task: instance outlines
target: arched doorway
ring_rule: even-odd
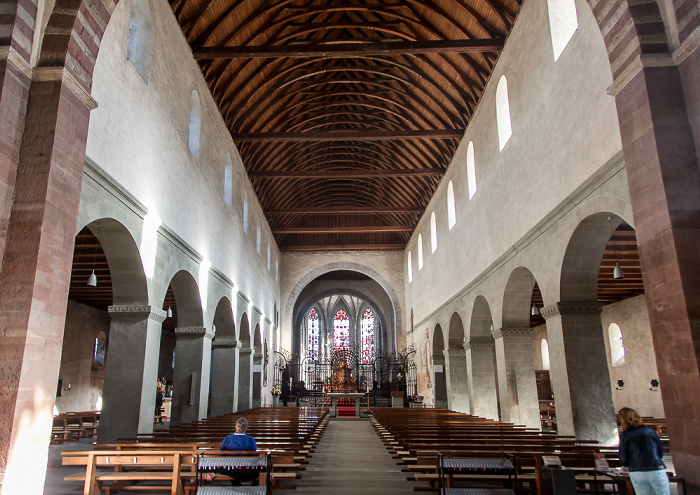
[[[449,409],[460,412],[469,413],[470,411],[469,391],[467,373],[467,369],[466,352],[464,347],[465,343],[465,335],[461,317],[458,313],[454,313],[451,318],[449,329],[448,348],[445,352],[446,378],[446,385],[448,392],[448,401]]]

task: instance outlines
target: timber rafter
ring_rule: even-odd
[[[190,44],[215,101],[233,137],[252,184],[281,249],[305,251],[312,249],[399,249],[405,245],[454,156],[519,11],[522,0],[207,0],[170,0],[171,8]]]

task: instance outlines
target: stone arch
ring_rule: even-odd
[[[502,308],[502,323],[503,327],[518,328],[525,328],[529,327],[532,293],[537,280],[529,269],[521,266],[514,269],[509,276],[504,292]]]
[[[225,296],[218,301],[214,316],[213,323],[216,328],[214,341],[212,342],[211,387],[211,404],[210,415],[215,416],[233,413],[235,409],[234,400],[235,396],[236,358],[236,330],[231,301]]]
[[[603,254],[611,236],[611,231],[617,228],[621,220],[619,216],[605,212],[597,212],[583,218],[572,232],[566,247],[560,275],[560,302],[542,309],[547,320],[548,342],[550,350],[550,375],[557,406],[557,419],[559,432],[563,434],[574,434],[579,438],[595,439],[605,444],[614,442],[616,437],[615,413],[603,330],[600,316],[603,304],[598,302],[598,283],[600,266]]]
[[[256,324],[253,333],[253,362],[252,385],[252,407],[259,407],[263,404],[261,402],[262,392],[262,375],[263,351],[262,336],[260,324]]]
[[[172,278],[169,285],[172,287],[176,301],[178,317],[178,326],[183,328],[190,327],[204,327],[203,311],[199,288],[196,280],[188,270],[179,270]]]
[[[494,338],[501,417],[506,421],[522,424],[532,428],[541,428],[532,342],[533,331],[530,327],[530,310],[535,279],[529,269],[521,266],[516,268],[511,272],[504,290],[502,309],[502,328],[494,330]]]
[[[597,292],[599,271],[600,265],[605,248],[611,236],[611,222],[613,231],[620,225],[621,219],[617,215],[606,212],[599,212],[590,215],[582,220],[575,229],[570,238],[566,248],[562,265],[560,283],[560,300],[568,302],[578,301],[593,302],[597,301]],[[611,221],[607,219],[610,215]]]
[[[495,371],[494,340],[491,333],[493,326],[493,320],[489,304],[484,296],[478,295],[473,303],[466,347],[466,356],[467,374],[470,403],[470,414],[492,419],[499,419],[497,382]]]
[[[252,357],[251,334],[248,313],[243,313],[240,320],[239,331],[238,376],[237,384],[238,390],[237,411],[249,409],[252,403]]]
[[[480,295],[476,297],[473,305],[469,330],[469,335],[470,341],[474,338],[492,338],[491,333],[493,329],[493,319],[490,307],[488,302],[484,296]]]
[[[222,338],[235,339],[236,326],[233,317],[233,311],[230,299],[224,296],[219,301],[216,307],[213,320],[213,323],[216,328],[215,334],[217,339]]]
[[[299,280],[291,291],[285,306],[285,313],[291,317],[293,314],[293,309],[302,290],[312,281],[322,275],[332,271],[345,270],[356,271],[365,275],[371,278],[381,286],[388,295],[392,304],[394,324],[392,328],[387,327],[388,335],[392,340],[395,349],[398,330],[403,333],[402,307],[401,300],[396,291],[392,286],[384,277],[374,270],[366,266],[357,263],[343,262],[335,262],[320,266],[310,271]]]
[[[96,236],[106,256],[112,281],[113,299],[112,305],[148,305],[148,285],[139,250],[135,240],[125,226],[113,218],[102,218],[91,222],[87,226]]]
[[[469,413],[470,411],[468,382],[466,365],[465,334],[461,316],[456,312],[451,316],[448,332],[448,348],[444,350],[446,370],[446,382],[448,393],[448,404],[450,409],[459,412]]]
[[[447,380],[445,370],[445,341],[442,328],[439,324],[436,324],[433,334],[432,344],[433,354],[432,358],[433,364],[433,370],[428,370],[433,374],[434,392],[434,406],[437,408],[448,408]]]

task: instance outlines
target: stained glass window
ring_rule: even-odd
[[[362,364],[367,364],[371,363],[374,349],[374,316],[371,309],[367,308],[364,313],[361,323]]]
[[[316,310],[312,308],[307,315],[308,340],[307,353],[308,357],[313,360],[318,360],[319,356],[319,319]]]
[[[334,350],[343,349],[349,349],[349,319],[345,311],[339,309],[334,318]]]

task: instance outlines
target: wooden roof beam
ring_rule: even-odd
[[[403,140],[442,139],[459,139],[464,135],[465,129],[437,129],[435,130],[389,131],[347,131],[325,132],[304,132],[296,133],[274,132],[238,133],[231,134],[235,141],[258,142],[306,142],[319,141],[323,142],[336,141],[380,141]]]
[[[305,45],[293,45],[200,47],[193,47],[193,54],[195,59],[278,58],[301,58],[324,57],[328,58],[382,56],[392,56],[435,53],[440,54],[455,53],[498,52],[503,48],[504,40],[499,38],[490,39],[439,40],[431,41],[359,43],[346,43],[330,44],[312,43]]]
[[[389,226],[341,226],[319,227],[292,227],[294,228],[278,227],[272,229],[273,234],[315,234],[338,233],[370,233],[393,232],[412,232],[416,226],[394,225]]]
[[[378,251],[397,250],[403,250],[406,246],[403,244],[353,244],[331,245],[327,245],[304,245],[280,246],[280,251],[289,252],[331,251],[368,250]]]
[[[403,169],[383,170],[379,169],[365,170],[361,169],[345,170],[306,170],[294,171],[290,170],[270,171],[248,171],[249,178],[274,179],[321,178],[319,179],[338,178],[344,179],[353,178],[398,177],[423,176],[441,176],[446,173],[446,169],[440,168],[435,168],[431,169]]]
[[[321,206],[319,207],[295,208],[272,208],[263,210],[268,214],[312,214],[316,215],[335,214],[362,215],[367,214],[398,213],[423,213],[424,207],[362,207],[340,206]]]

